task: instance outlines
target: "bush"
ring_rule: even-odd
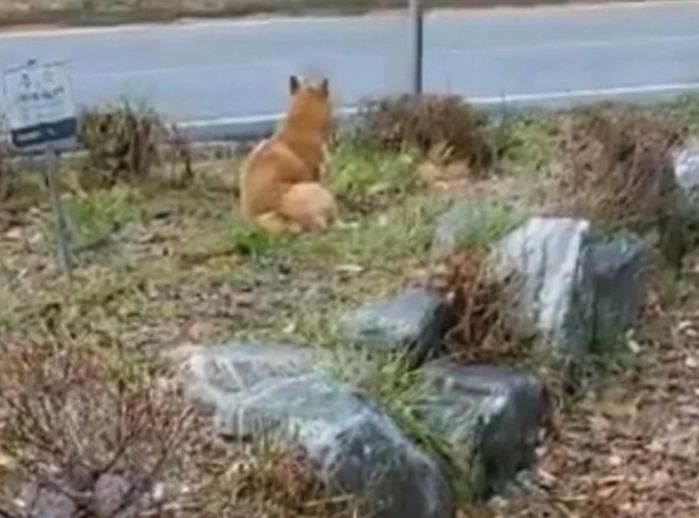
[[[446,335],[446,342],[451,354],[460,361],[473,362],[488,362],[521,355],[521,344],[513,337],[506,324],[502,308],[508,290],[514,286],[514,280],[500,282],[493,279],[487,267],[488,248],[472,247],[456,253],[442,261],[433,271],[429,280],[429,287],[443,294],[449,300],[454,313],[458,318],[455,324]]]
[[[146,367],[119,354],[100,353],[77,347],[63,348],[42,343],[0,344],[3,361],[0,367],[0,517],[23,518],[38,516],[116,518],[120,517],[171,516],[270,518],[341,518],[355,516],[355,504],[345,498],[328,498],[303,450],[271,440],[244,445],[227,443],[208,431],[204,421],[179,397],[175,386],[162,378],[154,378]]]
[[[170,128],[154,110],[144,105],[136,107],[126,100],[120,105],[93,109],[82,114],[79,127],[79,141],[88,153],[81,178],[81,185],[97,185],[101,187],[110,187],[118,181],[128,181],[147,177],[155,166],[161,164],[163,157],[162,153],[164,145],[169,144],[174,151],[168,158],[172,160],[184,162],[187,175],[191,177],[191,160],[189,150],[186,142],[174,127]]]
[[[562,121],[558,147],[557,196],[564,200],[566,211],[572,215],[585,217],[608,226],[639,230],[665,221],[672,216],[676,203],[676,184],[673,170],[672,149],[681,140],[681,134],[638,108],[621,106],[604,105],[576,110]]]
[[[359,139],[369,145],[376,145],[394,151],[402,151],[408,149],[415,149],[426,155],[437,155],[444,160],[465,160],[473,175],[481,174],[490,167],[492,160],[492,151],[485,133],[487,119],[455,96],[421,95],[423,96],[404,95],[398,97],[384,99],[367,103],[362,110],[358,132]]]

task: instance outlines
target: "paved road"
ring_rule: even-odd
[[[69,60],[79,101],[88,104],[114,100],[124,95],[147,100],[172,118],[198,129],[232,130],[243,122],[257,126],[285,108],[288,75],[312,71],[330,76],[339,105],[353,105],[362,97],[400,92],[407,87],[408,19],[399,12],[346,18],[307,18],[205,22],[93,29],[49,30],[0,33],[0,69],[30,58],[45,60]],[[462,94],[481,104],[499,105],[505,97],[511,102],[551,106],[602,97],[653,99],[699,87],[699,1],[637,5],[433,12],[425,20],[425,81],[427,91]]]

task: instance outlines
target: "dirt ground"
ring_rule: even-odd
[[[691,518],[699,515],[699,377],[699,318],[699,259],[696,255],[687,262],[684,282],[668,292],[651,291],[645,312],[646,323],[634,341],[637,357],[614,370],[605,384],[560,418],[555,436],[543,448],[538,469],[539,479],[524,496],[497,500],[464,516],[470,518],[623,518],[627,517],[658,518],[664,517]]]
[[[325,245],[318,245],[302,260],[278,257],[254,264],[221,244],[219,238],[229,221],[227,211],[230,200],[225,192],[200,191],[195,194],[207,204],[192,204],[192,192],[160,191],[156,204],[153,191],[144,196],[151,199],[142,220],[127,224],[111,244],[82,252],[75,286],[67,289],[51,250],[47,225],[50,220],[48,206],[19,213],[4,211],[0,231],[5,280],[4,307],[0,309],[0,333],[5,339],[78,340],[100,347],[124,347],[150,356],[179,343],[211,341],[247,330],[288,339],[312,333],[314,322],[300,308],[338,307],[392,289],[420,267],[420,262],[370,265],[358,258],[362,243],[344,253],[346,264],[323,256]],[[482,507],[463,514],[463,518],[630,518],[699,517],[699,320],[699,255],[688,259],[684,280],[672,289],[659,288],[651,293],[645,311],[646,323],[632,342],[637,355],[612,368],[604,383],[560,416],[556,432],[542,449],[537,479],[522,497],[499,498]]]
[[[241,231],[235,217],[231,179],[236,165],[232,157],[196,164],[196,182],[178,188],[153,182],[84,194],[66,192],[65,201],[79,245],[72,286],[67,284],[56,259],[50,207],[42,184],[24,185],[0,211],[0,343],[77,344],[105,351],[120,351],[150,361],[178,345],[254,337],[294,343],[325,343],[327,327],[344,310],[374,298],[387,296],[424,273],[434,220],[455,197],[518,197],[539,180],[531,174],[548,145],[546,126],[530,121],[517,131],[522,143],[503,167],[514,174],[508,179],[465,181],[465,187],[440,192],[406,181],[405,174],[416,166],[409,156],[349,154],[336,157],[334,177],[336,191],[343,193],[345,226],[317,236],[305,236],[293,241],[267,241]],[[699,252],[687,257],[679,282],[671,281],[660,272],[652,279],[640,327],[629,343],[629,353],[604,366],[604,375],[595,377],[557,416],[555,431],[542,446],[536,476],[518,496],[507,495],[462,513],[461,518],[696,518],[699,511]],[[686,116],[698,113],[691,104],[679,107]],[[529,176],[516,176],[518,162]]]

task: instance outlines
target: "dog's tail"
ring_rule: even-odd
[[[331,193],[318,183],[310,182],[296,183],[282,196],[279,211],[281,216],[298,224],[303,230],[323,230],[335,223],[337,219],[337,208],[335,200]]]

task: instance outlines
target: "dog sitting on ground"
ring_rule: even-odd
[[[271,137],[259,143],[249,154],[241,168],[240,187],[240,203],[243,216],[247,221],[264,230],[273,233],[324,230],[337,221],[337,207],[333,195],[320,184],[325,162],[325,149],[330,135],[332,113],[327,79],[315,83],[292,75],[290,79],[290,106],[285,117]]]

